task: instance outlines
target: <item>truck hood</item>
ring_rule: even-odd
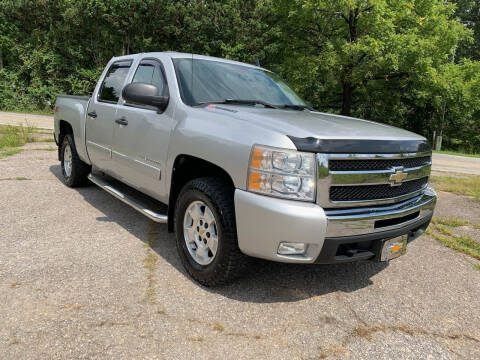
[[[333,139],[378,140],[425,140],[424,137],[408,131],[388,125],[360,119],[306,110],[302,111],[275,109],[245,106],[223,105],[210,105],[205,108],[206,111],[212,111],[216,113],[231,117],[237,120],[243,121],[289,136],[299,138]]]

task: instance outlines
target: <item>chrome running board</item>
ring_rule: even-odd
[[[104,190],[123,202],[127,204],[150,219],[158,223],[168,223],[168,216],[166,215],[157,213],[152,210],[144,203],[126,194],[115,188],[109,183],[105,180],[95,175],[89,174],[88,177],[89,180]]]

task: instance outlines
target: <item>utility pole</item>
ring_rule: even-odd
[[[437,151],[441,151],[443,136],[443,132],[445,119],[446,109],[446,101],[444,104],[442,117],[440,133],[436,140],[436,144],[435,148]]]
[[[435,149],[438,151],[440,151],[442,147],[443,133],[445,122],[445,118],[447,105],[447,101],[445,100],[443,108],[442,119],[441,124],[440,133],[436,140]],[[457,47],[455,47],[452,56],[452,63],[454,63],[455,62]]]

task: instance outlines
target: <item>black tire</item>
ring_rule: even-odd
[[[88,178],[87,177],[91,170],[92,167],[80,160],[77,153],[72,135],[68,134],[64,136],[63,141],[61,145],[60,154],[61,165],[63,178],[64,183],[68,186],[74,188],[74,187],[85,186],[89,184]],[[72,158],[71,165],[71,172],[68,176],[65,167],[64,157],[65,151],[67,147],[70,147],[71,154]]]
[[[245,269],[249,259],[241,252],[238,246],[233,197],[234,190],[219,178],[200,178],[191,181],[185,185],[178,196],[175,208],[174,224],[175,228],[177,250],[183,265],[192,278],[204,286],[211,287],[226,284],[239,277]],[[184,236],[184,218],[189,205],[196,201],[201,201],[207,205],[213,213],[217,227],[218,243],[216,254],[212,262],[207,265],[201,265],[194,259],[188,250]]]

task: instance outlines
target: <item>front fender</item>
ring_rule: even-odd
[[[252,124],[229,117],[222,114],[208,112],[207,110],[188,107],[187,111],[180,109],[177,113],[178,123],[171,136],[167,165],[166,183],[170,186],[175,158],[180,155],[190,155],[212,163],[226,171],[233,181],[235,188],[245,190],[251,149],[254,144],[259,144],[290,149],[296,148],[289,138],[283,135]]]

